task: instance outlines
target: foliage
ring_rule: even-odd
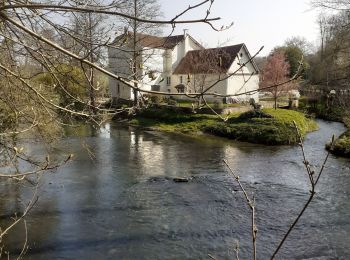
[[[334,145],[331,151],[333,154],[341,156],[350,158],[350,130],[349,130],[344,133],[336,140]],[[327,144],[327,149],[331,149],[330,144]]]
[[[177,105],[177,101],[175,99],[169,98],[168,101],[168,105],[175,106]]]
[[[64,107],[68,106],[72,106],[78,109],[81,102],[86,102],[88,97],[87,88],[88,83],[86,79],[83,70],[79,67],[65,64],[61,64],[56,67],[55,73],[43,73],[38,75],[34,79],[37,84],[42,84],[46,87],[53,87],[55,92],[59,95],[59,104]]]
[[[162,103],[163,99],[163,97],[158,95],[153,95],[151,96],[150,97],[150,102],[153,104],[158,104]]]
[[[350,7],[348,3],[346,8],[337,12],[334,12],[329,15],[321,14],[318,20],[321,41],[321,45],[317,53],[315,53],[310,61],[311,68],[310,75],[310,79],[312,83],[317,84],[324,83],[322,84],[341,85],[343,80],[348,79],[350,75],[348,70],[350,57],[350,28],[349,24],[350,20]],[[331,5],[337,1],[327,1]],[[321,3],[322,1],[316,1]]]
[[[8,129],[13,129],[17,125],[16,120],[16,115],[14,111],[11,108],[8,103],[4,102],[0,98],[0,131],[3,132],[7,130]]]
[[[299,108],[309,114],[313,115],[318,118],[330,121],[343,122],[343,119],[347,112],[346,111],[343,107],[338,105],[334,105],[330,106],[327,109],[326,103],[327,102],[322,99],[312,98],[307,98],[303,97],[305,98],[300,99],[300,104]]]
[[[213,103],[213,108],[216,109],[223,109],[224,107],[222,100],[215,100]]]
[[[272,118],[272,115],[269,114],[264,112],[261,110],[257,109],[253,109],[253,110],[248,111],[241,114],[238,118],[240,119],[244,119],[261,118]]]
[[[306,53],[295,42],[295,40],[290,39],[292,40],[287,41],[285,46],[279,47],[276,48],[275,51],[280,51],[284,53],[287,61],[289,65],[289,72],[288,77],[292,77],[298,73],[305,79],[308,78],[309,70],[310,70],[310,66],[308,62],[305,58],[306,58]],[[301,61],[302,63],[300,70],[299,71],[300,63]]]

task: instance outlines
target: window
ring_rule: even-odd
[[[166,77],[166,85],[169,86],[171,85],[171,77]]]
[[[182,85],[183,81],[183,76],[180,76],[180,82]]]

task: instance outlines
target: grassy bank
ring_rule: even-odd
[[[317,129],[317,125],[315,121],[307,118],[301,113],[295,111],[279,109],[266,109],[260,114],[249,113],[237,114],[231,115],[228,121],[224,122],[214,115],[194,114],[188,114],[175,112],[170,109],[156,109],[152,108],[142,112],[130,121],[131,124],[163,131],[191,134],[196,134],[207,133],[236,140],[272,145],[279,144],[292,144],[296,143],[296,139],[295,130],[293,126],[293,120],[296,122],[303,136],[310,131]]]
[[[305,111],[309,114],[312,114],[319,118],[330,121],[340,122],[344,123],[348,130],[339,137],[335,142],[334,148],[330,151],[334,154],[339,156],[346,157],[350,158],[350,120],[349,116],[350,112],[344,104],[340,105],[335,104],[327,108],[324,100],[320,99],[311,99],[305,98],[300,100],[300,108]],[[327,144],[327,149],[331,148]]]
[[[343,120],[348,129],[346,132],[339,136],[339,137],[335,142],[333,149],[331,151],[333,154],[344,157],[350,158],[350,119],[348,118],[347,118]],[[328,144],[327,146],[328,150],[330,147]]]

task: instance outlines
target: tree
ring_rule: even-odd
[[[290,66],[289,69],[289,77],[292,77],[296,75],[300,76],[304,79],[308,79],[309,69],[309,64],[307,59],[306,59],[309,53],[308,44],[305,40],[299,37],[293,37],[287,40],[283,46],[275,48],[274,51],[280,51],[284,52],[286,59]]]
[[[298,36],[294,36],[287,39],[284,44],[286,46],[292,46],[297,47],[302,51],[303,55],[308,55],[313,53],[314,51],[314,47],[310,42],[309,43],[305,37]]]
[[[77,64],[84,69],[96,70],[124,84],[135,92],[135,98],[140,91],[138,84],[137,62],[139,55],[136,48],[138,40],[137,29],[141,23],[150,28],[164,23],[174,27],[178,24],[193,23],[203,23],[208,24],[215,29],[212,22],[218,19],[209,17],[211,7],[214,0],[205,0],[194,6],[190,6],[171,20],[154,20],[154,16],[147,18],[148,12],[142,17],[137,10],[138,3],[143,1],[133,1],[134,12],[128,13],[124,9],[130,1],[104,1],[101,5],[87,4],[83,1],[54,0],[50,1],[0,1],[0,41],[2,45],[0,64],[1,85],[0,106],[1,131],[0,140],[1,147],[0,152],[2,168],[6,168],[7,172],[0,174],[1,178],[15,180],[14,185],[32,176],[37,176],[36,185],[40,180],[40,174],[56,168],[70,160],[70,155],[58,162],[52,162],[49,155],[35,160],[16,145],[24,133],[33,137],[50,138],[54,136],[59,136],[60,125],[62,118],[58,116],[63,112],[69,114],[72,118],[78,116],[88,121],[100,123],[99,118],[94,113],[105,115],[109,112],[96,106],[90,97],[90,104],[80,97],[80,87],[85,85],[78,72],[75,76],[69,77],[70,73],[75,74]],[[131,21],[133,25],[133,43],[134,49],[132,62],[134,71],[133,80],[128,79],[110,71],[97,62],[92,54],[92,50],[111,44],[109,40],[96,44],[92,39],[92,21],[89,21],[87,41],[78,38],[67,29],[66,19],[68,14],[88,14],[88,19],[92,18],[92,14],[102,14],[109,15],[110,19],[117,16]],[[11,224],[7,227],[0,229],[0,253],[2,253],[2,245],[3,239],[13,226],[22,221],[35,203],[37,196],[34,190],[33,199],[27,204],[20,216],[16,216]],[[191,20],[180,20],[181,16],[207,3],[209,7],[203,18]],[[58,92],[62,92],[68,97],[76,102],[86,105],[89,109],[78,106],[72,107],[56,98]],[[22,72],[27,56],[30,56],[31,65],[41,70]],[[205,90],[199,90],[199,93],[192,93],[194,98],[216,94]],[[22,171],[17,166],[18,161],[23,161],[31,165],[31,169]],[[38,79],[38,75],[43,76],[49,75],[47,86],[43,87]],[[88,86],[94,86],[94,76],[84,76]],[[85,53],[76,50],[75,42],[80,42]],[[154,91],[142,91],[146,93],[167,95],[167,93],[161,93]],[[46,28],[51,29],[52,34],[45,34]],[[24,247],[18,258],[21,258],[26,246],[26,241]],[[78,83],[79,87],[74,86]]]
[[[109,36],[108,31],[114,30],[113,26],[109,25],[104,14],[97,14],[89,12],[90,13],[72,13],[70,18],[71,22],[67,29],[70,33],[70,35],[75,35],[71,39],[72,41],[74,53],[87,58],[92,63],[102,64],[105,59],[104,54],[106,52],[105,39]],[[84,74],[87,79],[85,82],[89,85],[88,89],[88,93],[92,110],[95,115],[97,113],[96,106],[96,92],[99,88],[97,85],[96,70],[90,66],[88,66],[81,64],[76,64],[81,67]],[[87,0],[85,6],[90,7],[98,6],[103,3],[99,0]],[[80,2],[74,5],[79,6]]]
[[[285,53],[282,51],[276,51],[270,55],[267,59],[266,63],[265,63],[260,75],[260,84],[259,86],[262,90],[270,92],[273,96],[274,100],[274,106],[277,110],[277,100],[279,96],[286,93],[286,92],[294,87],[289,81],[290,77],[289,78],[290,70],[290,66],[286,59]],[[278,85],[282,82],[289,82],[284,84]],[[264,89],[271,86],[275,86],[265,90]]]
[[[93,23],[93,16],[97,14],[108,15],[111,21],[116,22],[115,17],[122,17],[134,22],[137,26],[144,23],[146,27],[163,24],[174,25],[187,22],[194,23],[200,22],[209,24],[218,19],[205,16],[201,19],[179,21],[180,13],[176,20],[156,20],[145,12],[144,16],[127,14],[124,9],[131,1],[108,0],[97,4],[80,1],[55,0],[49,1],[0,1],[0,73],[1,77],[0,90],[0,169],[7,170],[0,174],[0,181],[7,180],[15,186],[22,181],[30,179],[33,184],[33,198],[21,210],[23,214],[14,216],[8,226],[0,226],[0,258],[7,248],[3,248],[5,237],[13,228],[17,224],[22,222],[37,200],[36,188],[40,181],[41,174],[52,170],[69,161],[73,156],[69,156],[56,161],[51,160],[49,155],[34,159],[29,155],[19,145],[25,136],[40,140],[50,144],[56,138],[62,135],[61,125],[66,118],[60,117],[62,113],[69,115],[69,119],[84,118],[86,122],[100,123],[102,118],[93,114],[108,115],[109,110],[98,107],[94,102],[94,95],[90,96],[90,102],[86,102],[81,96],[81,91],[93,93],[88,87],[95,86],[93,71],[98,71],[123,83],[130,88],[138,91],[136,82],[124,78],[107,70],[102,63],[96,56],[95,50],[106,47],[112,42],[110,37],[97,42],[94,34],[97,23]],[[73,32],[72,27],[68,26],[68,17],[84,17],[88,19],[87,25],[80,36]],[[212,2],[208,0],[184,10],[183,14],[187,13],[193,9]],[[62,101],[62,97],[67,98],[82,105],[80,106],[71,106]],[[86,74],[81,78],[81,72],[77,66],[85,71],[90,70],[90,75]],[[25,170],[18,167],[21,162],[29,166]],[[18,258],[21,258],[27,247],[25,241],[23,249]],[[148,6],[143,5],[146,11]],[[76,32],[81,29],[76,27]]]

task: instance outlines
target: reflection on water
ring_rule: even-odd
[[[233,142],[223,139],[206,137],[193,138],[156,132],[144,132],[134,129],[127,129],[107,124],[99,131],[82,128],[70,133],[55,149],[56,156],[75,153],[75,160],[52,175],[46,175],[40,189],[40,200],[28,219],[30,249],[27,255],[29,259],[207,259],[207,253],[221,259],[234,258],[234,243],[240,241],[242,259],[251,258],[249,213],[238,187],[221,162],[224,157],[239,174],[248,191],[256,193],[259,232],[258,249],[261,259],[268,258],[295,215],[307,198],[308,189],[299,148],[286,146],[272,147]],[[317,197],[283,249],[279,259],[348,259],[350,255],[350,204],[349,200],[350,186],[349,160],[332,157],[321,180]],[[320,166],[320,159],[325,155],[324,144],[333,133],[339,134],[344,130],[340,124],[321,122],[321,130],[310,134],[306,141],[306,151],[311,161]],[[8,197],[0,200],[1,222],[12,213],[21,209],[21,204],[9,204],[8,201],[22,201],[30,195],[30,187],[13,186],[8,183],[0,185],[0,191]],[[20,251],[23,240],[23,227],[19,226],[15,233],[7,241],[13,252]],[[171,179],[176,176],[193,177],[189,183],[176,183]]]

